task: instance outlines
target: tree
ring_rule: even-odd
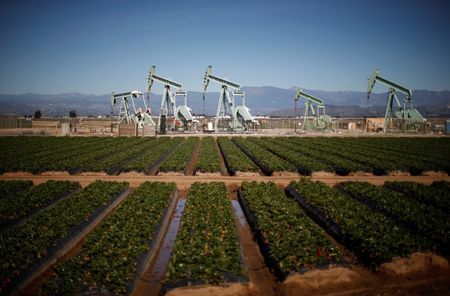
[[[75,110],[71,110],[69,113],[69,117],[72,118],[76,118],[77,116],[77,115]]]
[[[36,119],[41,118],[42,114],[41,115],[41,110],[37,110],[36,112],[35,110],[34,117]]]

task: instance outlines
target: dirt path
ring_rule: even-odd
[[[223,182],[227,185],[240,184],[244,181],[248,181],[267,182],[272,181],[279,185],[286,186],[293,180],[299,180],[301,176],[149,176],[139,173],[122,174],[117,176],[99,175],[86,173],[82,175],[68,175],[65,171],[59,174],[55,173],[50,176],[46,175],[33,175],[29,173],[6,173],[0,176],[0,180],[31,180],[35,184],[43,183],[49,180],[66,180],[79,182],[84,187],[96,180],[113,181],[125,181],[129,183],[131,187],[137,187],[141,184],[146,181],[175,182],[179,190],[188,189],[193,182]],[[320,181],[331,186],[344,181],[365,181],[377,185],[381,185],[386,181],[412,181],[420,183],[429,184],[437,180],[444,180],[450,182],[450,176],[437,175],[423,176],[410,176],[406,175],[390,176],[346,176],[328,175],[320,176],[310,177],[314,181]]]
[[[190,176],[196,175],[195,174],[196,163],[199,155],[201,144],[202,143],[201,138],[200,138],[195,148],[194,149],[191,159],[187,165],[185,171],[185,175]]]
[[[214,142],[215,144],[216,150],[219,160],[221,167],[221,174],[224,176],[229,176],[229,173],[225,163],[224,158],[222,154],[221,150],[219,147],[217,140],[217,138],[214,138]]]
[[[161,286],[161,282],[165,274],[167,267],[167,265],[171,255],[175,241],[180,225],[186,200],[186,190],[181,190],[178,194],[177,203],[165,228],[165,232],[162,238],[162,240],[156,252],[153,260],[148,267],[140,281],[134,294],[134,296],[147,295],[158,295]]]
[[[228,188],[229,195],[232,202],[237,220],[236,223],[240,241],[243,251],[243,257],[245,264],[248,269],[248,274],[250,283],[250,295],[275,295],[275,291],[277,284],[274,278],[269,271],[260,252],[257,242],[253,238],[249,225],[241,208],[237,199],[237,193],[238,185],[230,185]]]

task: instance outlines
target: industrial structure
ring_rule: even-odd
[[[331,124],[331,117],[325,114],[325,106],[323,100],[309,94],[305,93],[302,89],[298,89],[294,98],[295,104],[295,115],[297,112],[297,105],[298,101],[302,96],[305,100],[305,113],[304,111],[302,130],[305,131],[320,130],[324,130],[329,128]],[[316,103],[316,111],[314,110],[313,103]]]
[[[150,95],[152,86],[155,81],[164,85],[164,88],[162,96],[157,127],[157,131],[161,134],[165,134],[169,131],[180,130],[195,130],[198,122],[191,114],[191,109],[187,105],[187,92],[182,90],[182,85],[179,83],[155,74],[156,65],[153,65],[150,69],[147,80],[148,86],[147,90],[150,97]],[[179,96],[183,97],[183,104],[177,106],[176,98]],[[174,93],[171,88],[175,89]]]
[[[240,85],[236,83],[227,80],[211,74],[212,67],[211,65],[207,67],[203,80],[203,99],[205,100],[206,91],[210,81],[218,82],[221,86],[221,89],[217,109],[214,128],[215,132],[224,131],[242,132],[248,130],[251,124],[256,123],[245,104],[245,93],[240,90]],[[241,97],[241,105],[236,105],[236,97]],[[229,88],[234,89],[230,97]]]
[[[119,94],[112,93],[111,100],[111,106],[112,112],[115,105],[120,101],[120,108],[118,116],[118,122],[119,124],[123,122],[130,124],[136,124],[139,128],[143,128],[145,126],[150,126],[154,127],[155,123],[151,117],[151,109],[147,104],[145,99],[143,93],[139,91],[130,91],[132,92],[118,93]],[[137,107],[135,106],[139,103],[134,101],[140,99],[138,98],[142,99],[143,107],[145,108]]]
[[[422,126],[425,121],[423,117],[418,111],[417,109],[413,108],[412,91],[409,89],[391,81],[380,76],[380,72],[377,68],[369,79],[368,85],[367,98],[368,100],[371,93],[377,81],[378,81],[385,85],[389,88],[385,115],[384,120],[383,132],[385,133],[391,130],[403,131],[410,130],[417,130]],[[397,91],[404,94],[403,107],[396,94]],[[394,111],[394,100],[396,103],[399,111]]]

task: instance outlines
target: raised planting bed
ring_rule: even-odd
[[[83,245],[74,257],[60,263],[54,269],[54,276],[40,288],[40,295],[57,295],[106,294],[120,295],[129,294],[133,291],[145,268],[145,262],[151,252],[154,252],[154,242],[162,228],[165,217],[170,214],[168,210],[170,204],[174,201],[172,197],[176,188],[174,183],[156,183],[145,182],[123,201],[112,214],[105,219],[97,228],[87,236]]]
[[[372,170],[367,166],[355,161],[343,158],[335,153],[334,149],[326,148],[315,145],[313,145],[309,139],[298,139],[290,138],[286,139],[280,138],[275,139],[281,142],[284,146],[298,153],[307,155],[326,164],[334,170],[337,175],[345,176],[352,172],[362,171],[366,172],[370,172]]]
[[[286,171],[295,172],[296,170],[295,166],[291,164],[287,161],[272,153],[258,145],[251,140],[243,138],[238,138],[233,138],[234,143],[257,164],[265,175],[270,176],[272,175],[274,171]]]
[[[312,172],[326,171],[330,171],[331,169],[328,165],[314,158],[297,152],[293,150],[280,145],[281,139],[263,138],[256,140],[256,143],[278,156],[288,161],[294,165],[299,173],[303,175],[311,175]]]
[[[210,137],[206,137],[202,139],[199,156],[197,160],[196,167],[196,172],[209,173],[220,172],[221,170],[220,162],[216,145],[214,138]]]
[[[336,187],[362,202],[366,203],[373,208],[385,214],[398,223],[404,224],[405,226],[429,239],[433,246],[446,254],[450,252],[450,221],[447,214],[432,206],[423,204],[400,193],[380,186],[376,186],[366,182],[360,182],[351,181],[339,183]]]
[[[28,189],[33,186],[33,185],[32,181],[18,180],[10,180],[6,181],[4,180],[0,180],[0,201],[4,198],[10,198],[19,194],[20,194]]]
[[[232,206],[224,183],[212,182],[214,183],[194,183],[190,188],[182,222],[164,280],[162,291],[164,292],[177,287],[202,284],[220,285],[232,282],[247,281],[247,274],[243,264],[240,246],[236,229]]]
[[[58,252],[58,250],[92,220],[98,215],[126,189],[127,183],[95,181],[81,191],[57,203],[29,219],[24,223],[10,229],[0,234],[0,251],[1,293],[11,289],[27,278],[49,258]]]
[[[54,201],[72,192],[81,188],[79,183],[67,181],[56,181],[50,180],[45,183],[32,187],[25,191],[21,191],[16,194],[0,199],[0,229],[3,229],[15,221],[35,211],[44,207]]]
[[[331,263],[336,263],[341,257],[340,253],[334,244],[327,236],[323,230],[309,218],[295,201],[289,198],[273,183],[244,182],[239,197],[239,201],[242,207],[267,263],[278,279],[282,281],[292,272],[302,272],[311,268],[327,266]]]
[[[156,174],[158,168],[163,161],[174,152],[184,139],[180,138],[173,138],[171,139],[167,138],[163,138],[163,141],[157,146],[152,148],[147,151],[140,157],[132,161],[125,165],[123,171],[126,172],[133,171],[140,172],[144,172],[147,174]]]
[[[355,200],[334,188],[320,182],[313,182],[303,177],[299,182],[291,182],[286,189],[287,194],[295,199],[310,217],[312,218],[337,240],[358,256],[359,260],[370,268],[376,268],[382,263],[389,262],[395,257],[406,257],[416,251],[424,251],[429,250],[429,245],[426,240],[411,233],[403,227],[399,226],[382,214],[374,211],[369,207]]]
[[[414,199],[418,202],[434,206],[439,209],[446,213],[450,213],[450,188],[440,188],[437,186],[431,186],[413,182],[405,181],[392,181],[384,183],[384,187],[404,194],[405,195]]]
[[[229,174],[233,176],[238,172],[258,172],[259,170],[258,166],[238,147],[227,137],[219,137],[217,141],[222,154],[224,158],[224,161],[227,167]]]
[[[181,172],[185,173],[186,168],[193,155],[194,150],[200,139],[196,137],[192,137],[185,140],[174,152],[174,153],[165,160],[158,169],[161,172]]]

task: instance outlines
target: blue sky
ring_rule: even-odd
[[[380,68],[383,75],[412,89],[450,90],[450,0],[419,1],[384,1],[343,0],[325,1],[251,1],[94,1],[37,1],[3,0],[0,4],[0,93],[16,94],[30,92],[49,94],[72,92],[99,94],[136,89],[145,90],[147,73],[151,65],[157,65],[157,73],[180,82],[186,90],[201,90],[202,76],[208,64],[213,66],[213,73],[228,78],[245,86],[273,86],[285,88],[297,86],[309,89],[366,91],[366,79],[375,68]],[[161,93],[160,85],[154,87],[154,92]],[[219,90],[219,85],[211,85],[211,90]]]

